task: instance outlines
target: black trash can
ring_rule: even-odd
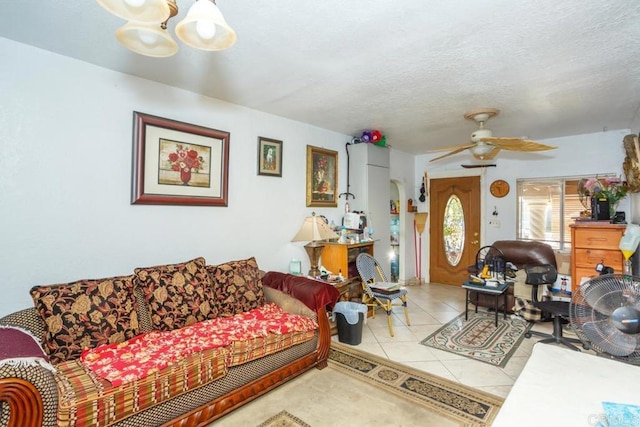
[[[361,343],[363,326],[367,312],[367,306],[363,304],[348,302],[338,302],[334,308],[333,312],[336,319],[338,334],[339,343],[340,342],[352,345],[358,345]]]

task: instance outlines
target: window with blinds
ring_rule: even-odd
[[[532,240],[541,241],[550,245],[555,249],[568,251],[571,247],[571,235],[569,226],[575,218],[580,216],[580,212],[586,209],[580,201],[577,191],[578,183],[581,177],[573,178],[533,179],[523,179],[517,181],[517,214],[518,220],[517,239],[522,240]]]

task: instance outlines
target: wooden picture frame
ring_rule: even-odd
[[[228,206],[228,174],[230,133],[197,125],[185,123],[134,111],[133,155],[131,204],[197,205],[206,206]]]
[[[306,206],[311,207],[337,207],[338,169],[338,152],[313,146],[307,145],[306,198]]]
[[[272,139],[264,137],[258,137],[258,175],[282,177],[282,149],[283,141]]]

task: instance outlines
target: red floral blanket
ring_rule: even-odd
[[[168,366],[186,356],[193,353],[215,348],[226,347],[233,342],[251,339],[272,334],[282,334],[311,331],[318,328],[317,323],[310,318],[285,312],[275,304],[269,304],[232,317],[216,318],[171,331],[155,331],[137,336],[123,343],[109,344],[86,350],[82,353],[81,361],[98,376],[109,381],[115,386],[143,378]]]

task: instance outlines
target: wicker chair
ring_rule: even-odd
[[[360,253],[356,259],[356,266],[362,281],[363,296],[361,301],[369,307],[373,307],[373,317],[375,317],[375,313],[378,306],[384,309],[386,313],[390,335],[394,336],[391,314],[393,306],[403,306],[407,325],[410,325],[407,303],[407,290],[399,287],[397,283],[389,283],[381,267],[374,257],[367,253]],[[394,303],[395,300],[400,300],[400,303]]]

